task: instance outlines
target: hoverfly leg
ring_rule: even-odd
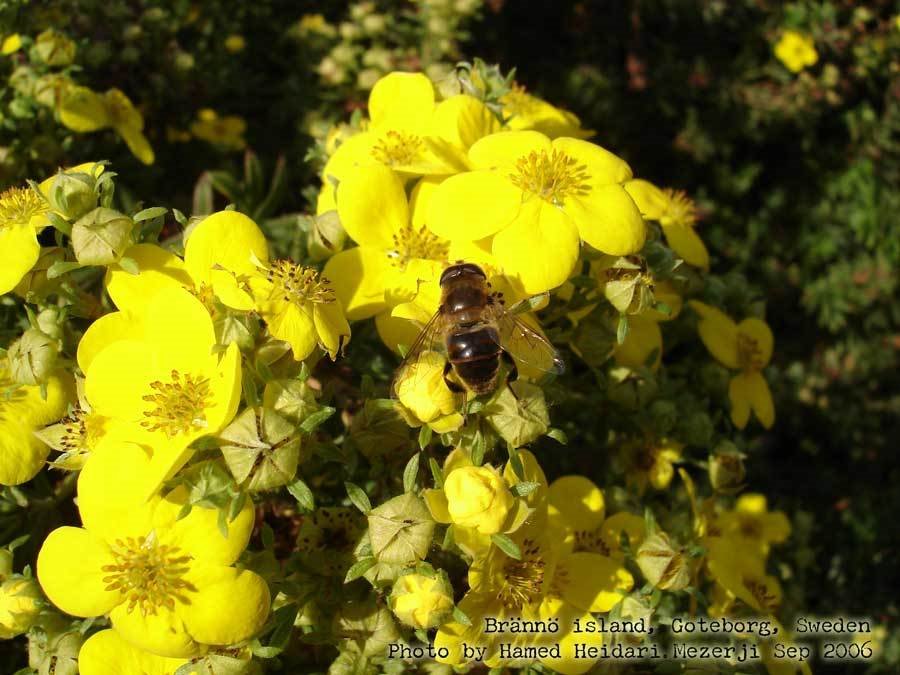
[[[520,400],[515,391],[510,385],[517,380],[519,374],[517,365],[514,359],[510,353],[503,348],[501,351],[501,357],[508,367],[508,371],[506,377],[506,385],[516,400],[516,401]]]

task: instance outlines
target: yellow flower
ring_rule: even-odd
[[[551,138],[563,137],[588,138],[594,135],[593,131],[582,129],[580,120],[573,113],[556,107],[544,100],[527,92],[523,86],[514,83],[510,91],[500,98],[506,120],[505,127],[511,130],[534,130],[542,133]]]
[[[480,533],[489,535],[500,532],[514,504],[514,498],[507,485],[496,469],[486,466],[469,466],[460,468],[446,477],[444,492],[447,498],[448,512],[453,523],[473,528]]]
[[[232,343],[221,356],[212,352],[216,341],[212,319],[201,302],[183,288],[164,288],[149,299],[140,313],[118,312],[94,323],[96,350],[88,360],[84,393],[94,412],[106,418],[107,433],[112,437],[141,445],[152,457],[144,474],[144,496],[152,495],[164,481],[172,477],[192,456],[191,442],[203,436],[217,433],[229,423],[237,410],[241,391],[241,361],[237,345]]]
[[[243,136],[246,130],[246,122],[241,116],[229,115],[221,117],[212,109],[200,109],[197,114],[197,118],[190,126],[191,133],[197,138],[222,147],[233,150],[241,150],[247,145]]]
[[[18,386],[11,381],[7,359],[0,360],[0,485],[17,485],[32,479],[43,466],[50,449],[34,435],[35,431],[61,418],[65,413],[67,405],[75,397],[71,377],[63,373],[51,376],[46,384],[46,398],[42,397],[40,386]]]
[[[78,666],[80,675],[171,675],[189,661],[183,658],[170,658],[156,655],[138,648],[126,641],[114,630],[106,629],[93,634],[82,646],[78,655]]]
[[[412,223],[411,210],[401,180],[392,170],[381,164],[349,168],[337,189],[337,208],[341,223],[347,233],[360,246],[342,251],[328,260],[323,273],[334,282],[335,292],[345,309],[350,320],[361,320],[383,312],[401,302],[411,300],[422,281],[437,281],[447,260],[449,243],[439,238],[422,225]]]
[[[224,42],[224,45],[227,51],[233,54],[243,51],[246,47],[246,40],[241,34],[232,34],[227,37]]]
[[[184,287],[203,300],[210,292],[229,308],[247,312],[255,307],[249,288],[249,279],[258,273],[255,261],[264,263],[268,262],[268,246],[265,236],[253,220],[237,211],[220,211],[204,218],[191,230],[185,246],[184,261],[159,246],[148,244],[138,244],[125,251],[125,256],[136,262],[139,272],[136,276],[116,265],[109,266],[106,276],[106,289],[113,301],[120,310],[137,310],[159,291],[165,288]]]
[[[429,576],[416,573],[402,575],[395,583],[390,598],[391,611],[405,624],[421,630],[437,626],[453,609],[453,590],[441,575]]]
[[[566,675],[575,675],[589,670],[594,664],[593,659],[575,658],[575,645],[588,643],[597,646],[602,642],[602,636],[595,633],[574,634],[574,620],[591,621],[593,612],[608,612],[633,586],[633,577],[621,564],[596,553],[567,551],[560,540],[561,534],[555,527],[527,526],[511,536],[521,551],[521,559],[512,559],[495,546],[471,566],[469,574],[470,590],[458,605],[471,621],[468,627],[452,621],[440,626],[434,643],[436,648],[447,647],[451,653],[445,662],[455,665],[465,663],[460,650],[462,643],[487,647],[485,663],[488,667],[502,667],[504,663],[499,654],[500,642],[520,646],[539,644],[559,644],[560,657],[550,656],[539,659],[544,665]],[[484,633],[485,617],[500,619],[559,620],[559,633],[501,635]]]
[[[22,44],[21,36],[17,33],[5,37],[0,45],[0,54],[5,55],[9,55],[17,51],[21,48]]]
[[[662,490],[668,487],[674,475],[673,463],[680,461],[684,445],[676,441],[664,438],[657,441],[632,444],[627,445],[623,451],[628,455],[627,460],[630,464],[627,476],[628,480],[636,485],[640,493],[644,492],[648,483],[656,490]]]
[[[818,54],[815,48],[812,38],[808,35],[790,29],[784,31],[774,49],[775,55],[787,69],[794,73],[798,73],[807,67],[815,65],[818,60]]]
[[[37,584],[33,579],[23,578],[10,578],[0,583],[0,639],[9,639],[27,632],[36,621],[41,610],[42,595]]]
[[[450,390],[445,381],[445,369],[446,359],[441,354],[431,351],[426,351],[421,353],[415,361],[404,367],[397,380],[396,391],[401,413],[405,413],[408,422],[413,426],[420,426],[426,424],[439,434],[458,429],[463,423],[463,417],[458,410],[461,403],[461,397]]]
[[[76,378],[77,405],[70,406],[68,414],[56,423],[34,432],[37,437],[55,451],[62,453],[51,462],[51,467],[67,470],[81,470],[91,451],[97,447],[106,434],[106,421],[104,417],[94,413],[84,396],[84,379]]]
[[[715,520],[713,528],[717,535],[732,540],[739,539],[745,548],[755,550],[763,560],[768,554],[771,544],[784,542],[789,536],[791,531],[790,522],[784,513],[779,511],[771,512],[767,511],[767,501],[765,495],[753,493],[745,493],[737,499],[734,510],[723,513]]]
[[[704,541],[707,551],[706,563],[711,576],[724,589],[725,597],[721,609],[724,613],[736,599],[740,599],[754,610],[770,614],[775,613],[781,603],[782,591],[780,584],[776,578],[764,573],[764,560],[754,555],[752,551],[733,539],[720,537],[707,537]]]
[[[264,274],[250,278],[250,284],[258,312],[265,321],[270,332],[275,338],[289,343],[293,352],[294,359],[299,361],[309,357],[318,343],[334,360],[350,340],[350,328],[340,302],[337,298],[329,280],[321,275],[313,268],[301,266],[289,260],[275,260],[263,270]]]
[[[491,251],[505,274],[516,279],[526,293],[537,294],[559,286],[570,276],[578,259],[580,239],[604,253],[627,256],[640,250],[645,240],[645,226],[637,207],[621,185],[633,175],[625,162],[604,149],[581,140],[570,138],[550,139],[534,130],[494,133],[474,143],[468,153],[468,159],[474,170],[448,178],[439,185],[430,200],[426,224],[438,236],[452,240],[478,241],[492,236]]]
[[[87,133],[107,128],[113,128],[125,142],[132,154],[145,164],[152,164],[155,158],[153,150],[143,133],[144,121],[143,117],[130,100],[121,90],[113,88],[101,95],[84,86],[71,86],[65,91],[60,104],[59,113],[60,120],[64,126],[78,133]]]
[[[621,536],[624,532],[632,550],[636,550],[644,538],[645,530],[643,518],[624,511],[606,517],[604,493],[591,481],[583,476],[571,475],[556,479],[549,487],[549,520],[553,527],[563,532],[563,550],[574,552],[590,552],[621,563],[626,558],[620,544]],[[611,563],[603,559],[604,566],[610,567]]]
[[[462,93],[435,104],[434,86],[424,74],[393,72],[380,79],[373,87],[368,102],[370,122],[365,130],[346,139],[332,155],[321,174],[325,187],[341,182],[348,169],[356,165],[383,164],[397,171],[403,177],[415,175],[446,175],[467,169],[465,152],[478,139],[499,129],[499,122],[490,110],[479,100]],[[322,207],[327,209],[329,198],[326,193]]]
[[[727,367],[740,372],[732,377],[729,388],[729,396],[731,403],[731,418],[736,427],[743,429],[748,423],[751,409],[764,427],[768,429],[774,424],[775,414],[774,405],[770,389],[761,371],[769,362],[772,356],[774,339],[770,327],[763,321],[756,318],[746,318],[738,324],[716,308],[697,301],[690,301],[690,305],[700,316],[698,328],[701,339],[714,358]]]
[[[709,270],[709,255],[705,245],[695,231],[696,215],[696,208],[694,203],[685,192],[671,189],[661,189],[646,180],[636,179],[627,182],[624,187],[635,201],[644,218],[658,222],[662,229],[667,242],[674,252],[689,264],[705,270]]]
[[[229,526],[226,538],[217,525],[219,511],[194,504],[187,516],[178,518],[188,499],[188,491],[180,486],[166,496],[144,500],[142,475],[151,469],[150,458],[136,445],[123,444],[94,453],[78,479],[78,497],[83,527],[60,527],[49,534],[36,561],[38,578],[47,597],[64,613],[82,617],[109,616],[114,630],[126,643],[161,656],[187,658],[200,654],[205,645],[232,645],[248,639],[263,627],[269,611],[270,597],[265,581],[253,572],[232,567],[247,545],[254,525],[254,509],[250,499]]]

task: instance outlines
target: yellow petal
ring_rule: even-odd
[[[675,253],[689,264],[705,270],[709,270],[709,253],[704,243],[692,226],[671,224],[662,228],[667,242]]]
[[[441,523],[451,523],[452,521],[449,513],[446,495],[442,489],[425,489],[422,495],[429,510],[435,521]]]
[[[254,259],[264,264],[268,262],[268,246],[265,236],[255,222],[245,215],[234,211],[222,211],[210,215],[198,224],[190,234],[185,247],[185,266],[197,285],[206,284],[210,285],[219,299],[228,306],[243,311],[251,310],[253,305],[249,295],[239,285],[237,277],[256,274],[257,270]]]
[[[411,194],[410,198],[411,222],[414,229],[419,229],[422,227],[428,227],[428,212],[431,200],[437,189],[445,179],[445,176],[423,176],[416,184]]]
[[[318,303],[314,305],[313,316],[316,332],[318,336],[319,343],[328,354],[333,361],[349,341],[351,332],[339,300],[328,303]]]
[[[409,210],[403,185],[395,172],[381,164],[349,168],[337,188],[337,206],[341,224],[352,239],[361,245],[387,250],[394,247],[394,234],[409,224]]]
[[[234,520],[228,521],[228,537],[223,537],[217,525],[219,509],[194,505],[189,514],[179,520],[178,516],[188,499],[187,491],[183,486],[179,486],[160,501],[153,515],[153,523],[161,542],[179,548],[205,563],[220,565],[229,565],[236,561],[246,548],[253,530],[255,516],[253,502],[249,498]]]
[[[378,332],[378,336],[387,348],[396,354],[400,355],[400,344],[408,348],[412,346],[421,331],[422,326],[404,318],[393,316],[388,312],[383,312],[375,316],[375,328]]]
[[[645,316],[638,315],[628,317],[628,332],[624,342],[620,345],[616,345],[614,356],[617,364],[631,368],[649,367],[655,371],[660,365],[663,344],[661,329],[656,321]],[[655,356],[652,363],[648,364],[647,361],[655,351]]]
[[[388,306],[384,298],[384,275],[389,262],[383,250],[363,246],[359,246],[342,251],[331,257],[326,264],[322,274],[330,281],[337,297],[345,309],[347,318],[352,321],[363,320],[384,311]]]
[[[625,511],[621,511],[607,518],[601,527],[601,539],[613,558],[622,556],[620,542],[622,533],[625,533],[630,547],[635,551],[645,537],[645,524],[643,518],[634,514]]]
[[[160,656],[141,650],[124,640],[115,630],[106,629],[92,635],[82,646],[78,655],[78,666],[80,675],[171,675],[182,665],[186,663],[186,659],[174,659]]]
[[[101,317],[92,323],[79,342],[77,353],[77,360],[82,372],[86,374],[97,355],[112,343],[122,340],[133,339],[143,334],[143,327],[138,317],[125,312],[112,312]]]
[[[612,558],[593,553],[579,552],[564,557],[559,563],[556,574],[558,580],[563,574],[566,581],[562,585],[562,595],[565,600],[583,611],[600,612],[610,611],[633,587],[634,579],[624,566]]]
[[[165,355],[166,362],[169,367],[189,372],[197,369],[199,365],[210,361],[212,347],[216,344],[215,331],[211,317],[202,302],[185,288],[163,288],[148,301],[144,317],[144,340],[155,347],[159,353]]]
[[[583,140],[572,138],[558,138],[552,142],[553,149],[564,153],[586,168],[589,176],[588,183],[593,187],[612,184],[620,184],[632,178],[632,171],[626,162],[613,153],[597,145]]]
[[[625,182],[623,186],[635,203],[643,216],[647,219],[652,220],[659,220],[665,212],[669,201],[662,190],[648,181],[641,179],[636,179]]]
[[[549,488],[549,500],[551,505],[558,510],[566,526],[578,531],[591,531],[600,526],[604,519],[605,509],[605,501],[602,491],[590,480],[582,476],[572,475],[559,478],[552,483]]]
[[[110,265],[106,275],[106,288],[112,300],[120,310],[129,309],[135,310],[146,304],[147,300],[162,288],[193,286],[192,280],[180,258],[159,246],[145,243],[133,246],[125,251],[125,257],[134,260],[137,264],[139,272],[136,276],[122,269],[118,264]]]
[[[0,227],[0,296],[13,290],[38,260],[40,253],[40,246],[37,240],[34,228],[29,224],[10,224],[2,223]]]
[[[101,415],[139,422],[147,405],[143,398],[150,383],[162,377],[165,373],[157,358],[157,351],[147,344],[133,340],[119,340],[109,345],[91,360],[85,383],[85,390],[87,398],[95,412]]]
[[[33,436],[35,426],[16,419],[12,419],[0,413],[0,485],[14,486],[24,483],[32,479],[43,467],[50,450],[48,446]]]
[[[189,658],[198,655],[201,649],[188,632],[184,622],[176,612],[163,606],[157,606],[155,614],[143,615],[139,608],[128,611],[128,602],[118,605],[109,613],[113,628],[126,641],[137,648],[170,658]],[[220,615],[224,607],[229,607],[229,613],[234,609],[224,603],[219,609]],[[197,594],[191,592],[189,601],[193,602]]]
[[[283,303],[282,307],[277,311],[270,314],[266,313],[265,318],[271,333],[276,339],[286,341],[292,348],[294,359],[298,361],[305,359],[310,355],[317,345],[317,337],[312,308],[305,304],[301,306],[291,303]]]
[[[129,149],[136,158],[144,164],[149,165],[153,164],[155,160],[155,154],[146,137],[143,133],[140,127],[128,125],[117,125],[115,128],[117,132],[125,142]]]
[[[434,88],[428,77],[421,73],[392,72],[378,80],[373,87],[368,100],[368,108],[373,128],[384,128],[408,130],[419,133],[426,130],[427,122],[433,113],[434,105]]]
[[[67,88],[60,105],[59,112],[60,122],[68,128],[79,133],[86,133],[98,130],[110,125],[110,120],[103,97],[87,87],[75,86]]]
[[[751,400],[750,385],[747,374],[743,373],[739,373],[733,376],[729,384],[729,397],[731,405],[731,418],[736,427],[741,429],[745,428],[749,420],[751,408]]]
[[[611,255],[622,256],[637,253],[643,247],[646,236],[646,227],[637,207],[626,191],[619,184],[593,186],[586,195],[571,197],[565,200],[564,210],[572,219],[578,227],[581,238],[597,250]]]
[[[499,169],[503,175],[509,173],[515,165],[518,159],[528,156],[532,152],[550,151],[551,143],[547,137],[537,131],[508,131],[494,134],[485,137],[473,144],[469,151],[469,159],[473,167],[477,169]]]
[[[731,381],[729,389],[729,396],[732,402],[732,420],[738,428],[744,428],[749,418],[750,408],[764,427],[768,430],[774,424],[775,416],[774,404],[769,386],[761,373],[757,371],[751,371],[736,375]]]
[[[378,164],[373,155],[373,150],[380,139],[378,133],[369,131],[359,133],[345,140],[328,160],[322,172],[323,189],[330,187],[333,188],[342,181],[348,170],[356,166]]]
[[[478,240],[489,236],[509,225],[517,218],[521,207],[521,192],[504,176],[494,171],[473,171],[452,176],[443,181],[430,198],[426,218],[426,225],[441,238],[449,240]]]
[[[515,279],[526,294],[536,295],[560,286],[565,282],[574,270],[579,254],[579,240],[577,228],[568,216],[556,207],[535,197],[522,205],[522,210],[512,224],[496,234],[493,240],[492,251],[506,275]]]
[[[265,623],[270,610],[270,594],[265,581],[253,572],[229,567],[194,563],[188,577],[197,589],[189,604],[178,604],[176,610],[192,636],[199,642],[206,644],[231,645],[247,640],[259,631]],[[227,614],[222,613],[227,607]]]
[[[444,100],[436,108],[433,119],[433,133],[464,150],[468,150],[475,142],[484,137],[500,130],[500,124],[495,114],[481,101],[471,96],[464,94],[459,94]]]
[[[764,321],[756,318],[746,318],[737,325],[738,334],[749,337],[756,343],[756,347],[759,351],[755,356],[754,360],[758,362],[758,367],[763,367],[769,363],[773,352],[774,342],[774,337],[770,328]]]
[[[699,314],[698,332],[702,341],[713,356],[725,366],[735,369],[739,368],[738,345],[738,329],[734,321],[718,309],[699,301],[689,301],[689,305]]]
[[[62,527],[52,531],[44,542],[38,555],[37,570],[38,579],[47,597],[65,613],[82,617],[100,616],[106,614],[122,601],[122,595],[117,591],[105,591],[107,583],[102,580],[108,573],[101,568],[114,562],[111,552],[104,542],[84,529],[72,527]]]
[[[146,472],[150,462],[149,453],[133,443],[121,442],[104,443],[91,453],[78,479],[78,507],[84,526],[94,535],[108,542],[125,537],[143,537],[153,529],[153,514],[157,500],[147,501]]]
[[[577,618],[583,627],[596,619],[590,614],[582,611],[559,598],[547,597],[540,605],[540,615],[542,619],[557,618],[560,628],[560,633],[541,636],[543,640],[560,645],[560,658],[550,657],[540,659],[542,664],[564,675],[579,675],[592,669],[598,659],[585,658],[583,654],[584,646],[598,648],[603,642],[603,634],[594,632],[576,633],[572,630]],[[576,657],[576,646],[581,646],[582,655]]]
[[[9,55],[17,51],[21,48],[22,44],[21,36],[17,33],[10,35],[5,38],[0,46],[0,54],[5,55]]]

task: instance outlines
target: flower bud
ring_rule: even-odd
[[[69,221],[75,221],[94,209],[97,205],[97,195],[95,189],[95,179],[83,173],[67,173],[59,172],[54,178],[49,190],[49,201],[54,210],[60,213]]]
[[[357,73],[357,87],[362,90],[365,91],[372,89],[381,76],[380,72],[372,68],[366,68]]]
[[[78,632],[67,632],[52,639],[44,651],[38,666],[38,675],[78,675],[79,671],[77,659],[82,644],[84,640],[82,635]]]
[[[183,72],[191,71],[195,65],[195,59],[192,54],[184,51],[179,51],[174,58],[174,63],[176,70]]]
[[[56,307],[50,307],[40,312],[36,318],[37,328],[46,335],[55,340],[61,339],[63,330],[64,319],[62,311]]]
[[[32,579],[19,578],[5,580],[0,586],[0,639],[8,639],[27,632],[34,624],[41,610],[41,604],[42,594],[36,581]]]
[[[8,349],[8,360],[13,380],[17,383],[28,386],[38,385],[46,382],[50,375],[54,371],[59,350],[58,342],[38,329],[30,328]]]
[[[117,211],[103,207],[98,207],[73,224],[72,243],[78,262],[87,265],[108,265],[118,261],[122,256],[125,250],[132,245],[131,234],[134,222],[127,216]]]
[[[35,60],[43,62],[50,66],[59,67],[70,65],[74,59],[76,48],[75,43],[64,35],[49,28],[37,36],[32,52],[32,56]]]
[[[413,573],[401,576],[394,584],[390,598],[390,606],[395,615],[402,623],[417,629],[425,629],[437,626],[449,615],[453,608],[453,589],[443,575],[437,574],[433,576]]]
[[[330,210],[315,217],[308,236],[308,249],[311,259],[315,261],[324,261],[344,249],[347,237],[346,233],[335,210]]]
[[[371,14],[363,19],[362,24],[363,30],[369,35],[374,35],[382,33],[386,27],[386,21],[384,15],[378,14]]]
[[[0,550],[0,582],[4,581],[12,572],[13,564],[13,553],[8,549],[4,548]]]
[[[412,415],[419,424],[424,423],[429,424],[441,433],[457,428],[462,424],[462,416],[457,412],[458,398],[449,388],[444,379],[444,371],[445,359],[437,352],[427,351],[422,353],[414,363],[406,367],[400,374],[396,388],[398,399],[406,411]]]
[[[637,563],[643,575],[651,585],[664,590],[680,590],[686,588],[690,580],[690,568],[688,559],[683,553],[674,549],[668,536],[664,533],[657,533],[647,537],[638,549],[636,557]]]
[[[507,484],[496,470],[487,466],[465,466],[452,471],[447,477],[444,487],[450,517],[455,524],[476,529],[480,534],[491,535],[501,532],[514,505],[515,500]]]
[[[431,547],[435,524],[429,511],[422,499],[411,493],[404,493],[385,502],[368,513],[369,534],[373,556],[381,563],[392,565],[408,565],[424,558]]]
[[[23,277],[15,289],[16,293],[24,298],[28,298],[29,294],[33,294],[39,298],[44,297],[57,289],[60,283],[61,278],[48,279],[47,273],[51,266],[57,262],[63,262],[65,258],[65,249],[58,247],[44,247],[41,251],[37,262]]]
[[[300,458],[301,440],[294,425],[271,409],[256,410],[248,408],[220,433],[222,444],[221,451],[227,465],[236,480],[251,491],[267,490],[286,485],[294,479]]]
[[[344,40],[349,42],[361,37],[362,33],[361,29],[355,24],[351,22],[343,22],[338,26],[339,34]]]
[[[717,446],[709,461],[709,476],[712,487],[718,492],[729,494],[737,493],[743,486],[745,479],[744,455],[737,450],[733,443],[724,441]]]

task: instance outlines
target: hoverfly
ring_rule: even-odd
[[[458,262],[445,269],[440,278],[441,299],[438,310],[422,329],[397,371],[398,376],[415,363],[423,352],[436,351],[447,355],[443,379],[452,392],[482,395],[495,391],[499,380],[501,360],[508,365],[506,385],[518,378],[517,361],[544,372],[558,374],[564,372],[564,364],[556,349],[541,333],[516,316],[516,311],[525,301],[507,309],[502,294],[493,291],[483,270],[474,263]],[[453,371],[458,382],[448,377]]]

